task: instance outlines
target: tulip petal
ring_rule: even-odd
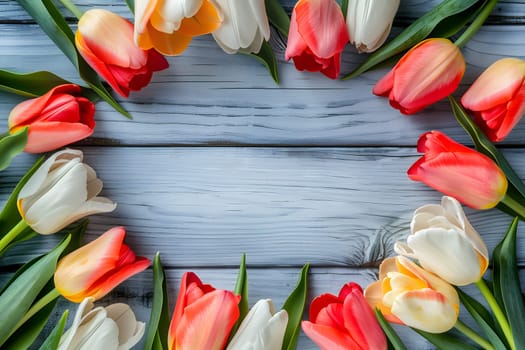
[[[262,329],[254,343],[254,349],[281,349],[283,344],[284,337],[286,330],[288,322],[288,314],[285,310],[281,310],[274,315],[268,322],[266,326]]]
[[[522,118],[525,113],[525,84],[522,84],[517,93],[509,103],[507,107],[508,111],[500,126],[495,133],[494,142],[498,142],[504,139],[512,130]]]
[[[114,320],[118,328],[118,336],[119,346],[117,350],[126,350],[130,349],[140,341],[145,331],[145,324],[142,322],[137,322],[135,315],[129,305],[121,303],[115,303],[117,304],[112,304],[106,307],[107,316],[113,320]]]
[[[78,305],[76,313],[72,323],[69,329],[65,331],[60,340],[59,346],[58,350],[67,350],[72,341],[75,334],[82,320],[83,316],[93,309],[93,303],[94,299],[90,297],[86,297],[88,298],[83,299],[79,305]]]
[[[261,299],[253,306],[243,320],[229,344],[227,349],[231,350],[235,348],[255,341],[259,332],[265,327],[275,312],[274,305],[270,299]]]
[[[31,153],[38,153],[50,151],[71,143],[81,140],[88,137],[93,133],[94,129],[86,125],[79,123],[47,122],[38,123],[32,123],[29,129],[28,138],[28,146],[26,146],[25,151]]]
[[[310,305],[309,313],[309,317],[312,322],[317,323],[317,316],[321,310],[331,304],[336,303],[341,303],[341,300],[336,296],[332,294],[326,293],[318,296],[313,299]]]
[[[301,325],[304,332],[313,342],[319,346],[321,350],[337,350],[362,349],[350,336],[339,330],[325,325],[316,324],[308,321],[302,321]]]

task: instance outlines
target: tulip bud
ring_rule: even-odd
[[[62,296],[73,302],[79,302],[88,297],[98,300],[104,296],[126,279],[146,269],[150,264],[149,259],[142,257],[136,257],[132,250],[124,243],[125,231],[124,227],[116,227],[109,230],[95,240],[70,253],[60,260],[57,266],[54,277],[55,287]]]
[[[86,298],[79,305],[75,317],[71,326],[61,337],[58,350],[93,349],[116,350],[126,350],[130,349],[139,342],[143,335],[145,330],[145,324],[137,321],[132,310],[128,305],[120,303],[93,309],[92,298]]]
[[[222,24],[211,34],[222,49],[227,53],[232,54],[240,51],[246,53],[259,53],[264,40],[268,41],[270,37],[270,28],[266,12],[264,0],[239,0],[235,1],[227,0],[215,0],[220,10],[223,20]]]
[[[271,299],[261,299],[252,307],[242,322],[234,336],[226,349],[231,350],[249,349],[252,350],[268,350],[281,349],[288,321],[288,315],[285,309],[276,313],[273,303]]]
[[[67,149],[55,153],[41,165],[21,189],[18,196],[18,207],[20,214],[27,224],[35,231],[41,234],[52,234],[72,223],[86,216],[98,213],[112,212],[117,205],[105,197],[97,197],[103,186],[102,181],[96,177],[95,171],[89,166],[82,162],[83,155],[82,151]]]
[[[346,19],[346,23],[351,44],[356,46],[358,52],[364,52],[368,53],[376,50],[386,41],[391,29],[393,20],[400,4],[400,0],[373,0],[369,1],[355,0],[349,0],[348,5]]]
[[[130,91],[139,91],[150,82],[153,73],[168,68],[168,63],[164,57],[154,50],[145,51],[135,45],[133,37],[133,24],[120,16],[106,10],[98,9],[93,9],[85,12],[79,20],[75,40],[76,46],[79,52],[89,65],[121,96],[128,98]]]
[[[81,89],[78,85],[70,84],[64,84],[54,88],[42,96],[24,101],[16,106],[9,115],[8,121],[10,133],[15,133],[28,125],[28,141],[24,150],[31,153],[41,153],[51,151],[85,138],[92,134],[95,126],[94,116],[95,110],[94,104],[85,97],[80,96]]]
[[[462,105],[473,113],[475,121],[483,130],[490,140],[494,142],[498,142],[503,140],[520,120],[525,113],[525,61],[514,58],[504,58],[495,62],[484,71],[465,93],[461,100]]]
[[[448,39],[435,38],[425,40],[416,45],[403,56],[389,73],[382,78],[375,86],[373,90],[374,95],[388,97],[392,107],[398,109],[404,114],[413,114],[434,103],[448,96],[457,89],[466,69],[466,64],[459,48]]]
[[[488,209],[497,205],[504,197],[507,191],[508,183],[505,175],[493,160],[486,156],[454,141],[438,131],[432,131],[421,135],[417,147],[418,152],[423,152],[424,156],[414,163],[407,172],[410,179],[422,182],[446,195],[453,196],[464,204],[475,209]]]

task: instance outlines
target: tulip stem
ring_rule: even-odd
[[[506,339],[510,345],[511,349],[515,350],[516,349],[511,329],[509,323],[491,291],[486,284],[482,277],[480,280],[475,283],[478,288],[490,307],[494,314],[494,316],[500,325]]]
[[[0,255],[13,240],[17,238],[18,235],[22,233],[25,229],[29,227],[26,222],[22,219],[4,236],[0,239]]]
[[[508,207],[513,211],[523,220],[525,220],[525,209],[522,204],[517,201],[513,198],[506,194],[501,201],[502,203]]]
[[[79,20],[82,15],[83,14],[81,10],[69,0],[59,0],[64,6],[68,10]]]
[[[454,327],[455,328],[466,336],[484,349],[489,350],[495,350],[491,343],[479,335],[464,323],[458,319]]]
[[[498,0],[488,0],[484,5],[482,9],[476,18],[455,42],[455,45],[460,48],[464,46],[475,34],[483,24],[487,18],[494,8]]]

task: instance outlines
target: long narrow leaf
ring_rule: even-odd
[[[153,295],[153,303],[148,328],[146,333],[144,349],[146,350],[157,349],[168,349],[167,340],[170,320],[166,280],[164,271],[160,257],[160,253],[157,252],[154,259],[153,268],[153,284],[154,288]]]
[[[64,331],[65,326],[68,318],[69,310],[65,310],[56,326],[55,326],[53,330],[42,344],[38,350],[57,350],[59,345],[60,340]]]
[[[241,300],[239,304],[240,315],[238,319],[234,325],[230,333],[230,340],[232,339],[241,323],[247,314],[249,310],[248,293],[248,282],[246,266],[246,256],[244,253],[242,256],[237,279],[236,284],[234,289],[234,293],[241,296]]]
[[[283,342],[283,346],[282,349],[287,350],[291,350],[295,349],[299,337],[301,321],[306,303],[308,287],[308,275],[309,265],[308,263],[303,266],[297,286],[288,297],[282,308],[286,310],[288,314],[288,323]]]
[[[279,80],[277,62],[272,48],[267,41],[263,41],[261,49],[258,53],[254,53],[248,54],[255,58],[265,66],[273,80],[274,80],[276,84],[279,84]]]
[[[460,339],[450,334],[446,333],[435,334],[416,329],[412,329],[431,343],[436,346],[437,350],[448,350],[452,349],[457,350],[476,350],[476,348],[470,345],[465,343],[464,339]]]
[[[406,348],[402,341],[398,335],[390,325],[379,310],[376,308],[374,311],[377,319],[383,331],[387,337],[390,344],[394,350],[406,350]]]
[[[4,70],[0,70],[0,90],[2,90],[19,95],[29,97],[34,97],[43,95],[51,89],[56,86],[64,84],[70,84],[72,83],[48,71],[43,71],[21,74]]]
[[[8,167],[14,157],[23,151],[27,143],[28,135],[28,127],[26,127],[13,134],[8,135],[0,139],[0,171]]]
[[[265,0],[265,5],[267,14],[270,22],[274,27],[278,29],[280,33],[287,37],[288,35],[290,23],[290,19],[288,15],[278,0]]]

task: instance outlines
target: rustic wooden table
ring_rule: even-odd
[[[171,302],[173,306],[181,274],[189,270],[197,272],[202,279],[221,288],[233,289],[241,254],[247,253],[250,305],[260,298],[273,298],[279,308],[296,283],[301,266],[310,262],[310,298],[324,292],[336,293],[344,282],[355,281],[365,286],[376,278],[378,262],[392,254],[393,243],[407,234],[407,224],[412,211],[420,205],[439,202],[441,195],[426,186],[409,180],[405,171],[419,156],[415,149],[417,137],[426,130],[439,129],[460,142],[470,144],[468,137],[456,123],[446,100],[408,118],[390,108],[386,99],[373,96],[370,89],[387,69],[373,71],[351,81],[332,81],[319,74],[301,73],[283,59],[285,42],[275,34],[271,40],[278,56],[281,84],[277,87],[259,63],[247,56],[224,54],[210,36],[197,38],[182,56],[169,58],[170,68],[155,75],[150,86],[121,102],[134,118],[128,121],[104,102],[97,103],[97,126],[93,137],[72,147],[84,150],[86,162],[94,167],[104,182],[103,194],[119,204],[112,214],[91,216],[87,237],[89,241],[112,226],[125,225],[128,232],[127,241],[139,255],[151,257],[159,250],[167,270]],[[49,70],[69,80],[79,82],[76,71],[66,58],[13,0],[0,0],[0,68],[19,71]],[[462,51],[469,65],[458,95],[491,63],[503,56],[525,57],[525,0],[501,0],[486,24]],[[123,301],[131,304],[141,320],[147,321],[152,299],[152,274],[147,271],[127,281],[104,299],[104,303]],[[483,236],[491,251],[512,219],[494,210],[484,212],[467,210],[473,224]],[[1,274],[5,277],[19,264],[49,248],[57,241],[58,237],[41,237],[15,248],[1,260]],[[501,146],[517,173],[525,177],[525,125],[522,121]],[[8,169],[0,173],[0,203],[4,202],[15,184],[34,160],[36,156],[20,155]],[[404,0],[396,18],[395,33],[440,1]],[[77,0],[82,9],[103,7],[129,18],[131,14],[123,1],[101,1]],[[0,121],[5,127],[9,111],[23,98],[0,93]],[[348,72],[364,59],[349,45],[343,56],[342,71]],[[407,329],[401,329],[410,350],[433,348]],[[316,349],[315,345],[302,334],[298,349]],[[525,241],[519,238],[519,263],[524,264]],[[282,0],[289,11],[294,0]],[[70,305],[60,302],[61,309]]]

